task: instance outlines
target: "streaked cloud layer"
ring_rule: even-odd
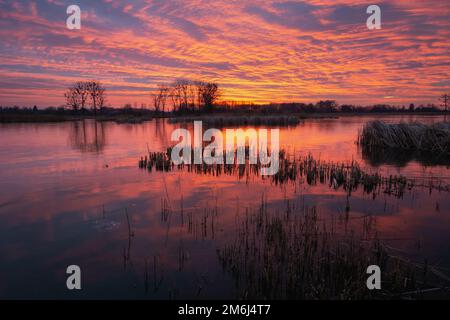
[[[342,103],[391,103],[396,104],[437,102],[437,96],[450,88],[450,2],[446,0],[416,0],[376,1],[382,10],[382,30],[368,30],[366,26],[366,9],[373,1],[325,0],[298,1],[234,0],[212,1],[205,0],[71,1],[60,0],[18,1],[0,0],[0,104],[37,105],[59,105],[63,103],[63,91],[70,83],[82,79],[97,79],[102,81],[108,89],[108,102],[115,106],[127,103],[150,103],[149,92],[159,83],[170,82],[178,78],[199,79],[217,81],[222,87],[224,100],[251,100],[257,102],[299,101],[308,102],[320,99],[335,99]],[[71,4],[78,4],[82,11],[82,30],[66,30],[66,7]]]

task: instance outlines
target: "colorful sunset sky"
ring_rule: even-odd
[[[40,107],[64,105],[64,91],[73,82],[86,79],[100,80],[107,89],[108,105],[121,106],[126,103],[151,104],[151,92],[159,83],[169,83],[178,78],[219,82],[223,100],[252,101],[256,103],[275,102],[313,102],[323,99],[333,99],[339,102],[366,105],[377,103],[402,104],[438,103],[439,95],[450,90],[450,0],[349,1],[345,0],[278,1],[258,0],[146,0],[130,1],[114,0],[82,1],[68,0],[14,1],[0,0],[0,105],[38,106]],[[368,30],[366,26],[366,9],[371,3],[381,6],[382,30]],[[81,7],[81,30],[66,29],[67,7],[73,3]]]

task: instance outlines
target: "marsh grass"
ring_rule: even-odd
[[[361,218],[354,228],[343,228],[337,217],[322,218],[315,207],[308,207],[288,202],[284,210],[270,210],[264,198],[258,208],[245,214],[236,224],[236,236],[233,242],[217,250],[219,260],[224,270],[233,277],[238,294],[239,299],[364,299],[379,298],[383,299],[424,297],[424,290],[443,292],[442,288],[449,284],[448,278],[435,276],[427,267],[417,265],[407,260],[391,256],[377,236],[374,218],[370,216]],[[369,265],[378,265],[382,272],[382,290],[368,290],[366,283],[368,276],[366,270]],[[348,224],[348,217],[342,224]]]
[[[342,189],[350,196],[352,192],[361,189],[367,194],[371,194],[374,198],[381,193],[390,195],[400,198],[408,191],[410,191],[415,187],[428,188],[430,192],[434,190],[450,192],[450,186],[438,180],[429,180],[421,182],[399,175],[384,176],[377,172],[366,172],[355,160],[348,163],[327,161],[314,158],[312,155],[289,157],[285,150],[281,150],[279,156],[279,170],[274,176],[261,176],[262,163],[250,164],[247,158],[246,164],[187,164],[175,165],[170,161],[171,150],[170,148],[165,152],[149,152],[148,156],[141,157],[138,164],[141,169],[169,172],[177,170],[186,170],[192,173],[203,175],[219,176],[224,175],[236,176],[240,179],[245,179],[248,184],[255,178],[268,180],[275,185],[284,185],[290,183],[306,183],[310,185],[326,185],[336,190]]]
[[[358,138],[358,144],[367,150],[394,149],[411,150],[427,152],[432,156],[443,154],[450,158],[450,123],[444,122],[429,125],[416,122],[412,123],[406,123],[390,124],[380,121],[372,121],[365,124]]]

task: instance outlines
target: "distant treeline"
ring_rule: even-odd
[[[335,101],[327,100],[309,104],[301,103],[290,103],[268,104],[260,105],[247,103],[221,102],[214,105],[213,109],[215,113],[235,113],[258,114],[319,113],[340,113],[344,114],[349,113],[416,113],[442,112],[445,111],[433,104],[423,105],[416,106],[412,104],[408,107],[402,106],[393,106],[385,104],[379,104],[371,106],[360,106],[344,104],[339,106]],[[0,113],[47,114],[96,115],[94,114],[113,115],[122,114],[164,116],[192,114],[200,114],[211,111],[197,108],[179,108],[168,110],[149,108],[142,106],[133,108],[131,104],[127,104],[123,107],[118,108],[110,107],[74,109],[66,106],[41,108],[34,107],[4,106],[0,106]]]
[[[378,104],[370,106],[362,106],[347,104],[340,105],[334,100],[322,100],[315,103],[279,103],[259,104],[219,101],[221,93],[218,84],[211,82],[184,80],[177,80],[169,84],[160,84],[150,94],[151,103],[148,109],[145,103],[139,108],[135,102],[134,109],[130,103],[121,108],[106,107],[106,89],[99,81],[91,80],[89,81],[78,81],[68,88],[64,94],[66,105],[57,108],[51,107],[44,109],[37,108],[0,107],[0,112],[4,115],[9,113],[22,114],[47,114],[87,116],[99,114],[103,116],[125,115],[158,117],[194,114],[219,113],[274,114],[289,114],[298,113],[302,114],[315,113],[369,113],[438,112],[447,111],[450,103],[450,95],[445,94],[440,98],[443,103],[441,108],[432,104],[415,106],[413,103],[408,106],[395,106],[384,104]]]
[[[235,111],[253,113],[320,113],[378,113],[421,112],[441,112],[444,110],[433,104],[415,106],[413,103],[408,106],[394,106],[386,104],[379,104],[368,106],[362,106],[347,104],[339,105],[335,100],[322,100],[314,104],[312,103],[275,103],[259,105],[248,103],[222,102],[215,107],[217,111],[221,110],[226,111]]]
[[[137,116],[146,115],[153,115],[155,114],[154,110],[139,108],[124,108],[102,107],[96,110],[92,109],[71,109],[64,106],[56,107],[37,108],[37,106],[31,107],[21,107],[17,106],[11,107],[6,107],[0,106],[0,114],[16,114],[57,115],[89,116],[94,116],[95,114],[104,115],[121,115],[125,114]]]

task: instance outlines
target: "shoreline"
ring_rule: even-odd
[[[218,112],[214,114],[210,113],[174,114],[148,114],[125,114],[105,114],[96,115],[90,114],[86,115],[78,114],[72,114],[32,113],[24,113],[20,112],[14,113],[5,112],[0,114],[0,123],[51,123],[86,120],[95,120],[101,122],[107,122],[109,121],[119,123],[137,124],[156,119],[172,119],[172,123],[182,123],[188,121],[210,119],[224,119],[237,117],[241,117],[263,119],[288,117],[297,118],[298,120],[315,119],[337,119],[341,117],[351,117],[374,116],[378,117],[389,116],[445,116],[450,113],[445,111],[435,112],[409,112],[339,112],[317,113],[261,113],[239,112]]]

